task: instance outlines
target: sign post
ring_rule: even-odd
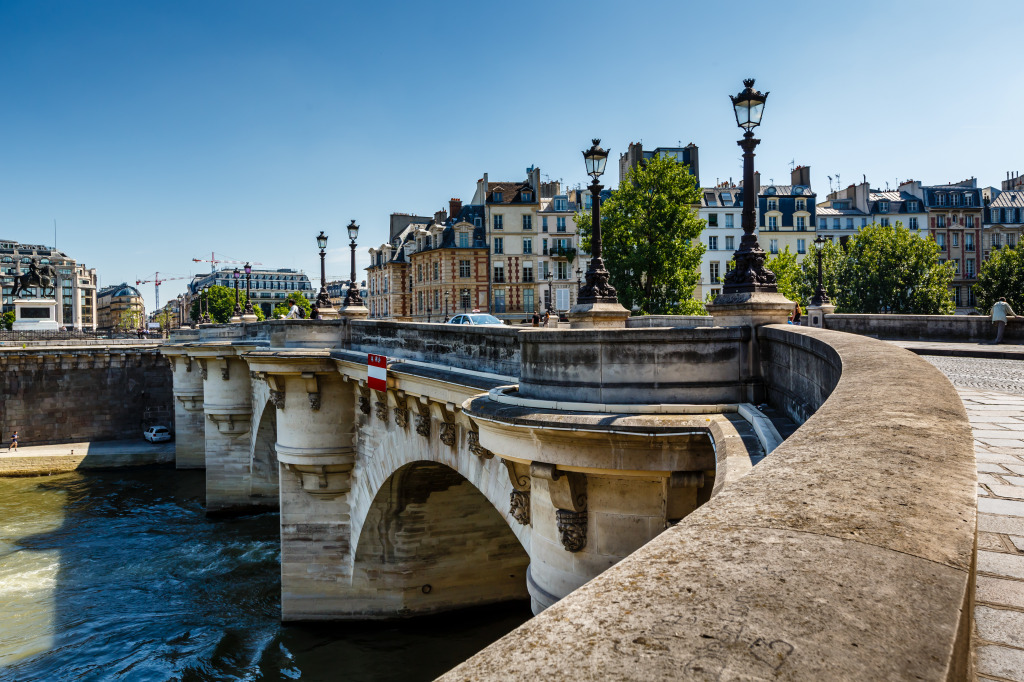
[[[376,391],[385,392],[387,388],[387,360],[386,356],[372,354],[368,354],[367,377],[367,383],[369,388]]]

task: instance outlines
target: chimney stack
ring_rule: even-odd
[[[457,198],[451,198],[449,202],[449,214],[453,219],[457,217],[461,211],[462,205],[461,199]]]

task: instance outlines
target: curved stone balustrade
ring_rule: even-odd
[[[677,525],[442,678],[446,680],[505,679],[570,679],[693,680],[786,679],[790,680],[967,679],[975,531],[975,471],[972,439],[964,408],[950,383],[924,360],[886,343],[841,333],[778,325],[757,330],[765,388],[772,402],[804,423],[749,475],[735,481]]]

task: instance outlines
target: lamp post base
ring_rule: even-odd
[[[241,322],[248,323],[253,323],[259,321],[256,315],[252,313],[248,313],[241,316]]]
[[[630,311],[616,301],[611,302],[605,301],[577,303],[568,313],[571,329],[614,328],[625,328],[627,320],[631,315]]]
[[[320,319],[326,320],[333,319],[338,319],[340,316],[338,311],[332,306],[329,304],[325,306],[316,308]]]
[[[359,305],[354,305],[342,306],[338,311],[339,317],[350,319],[366,319],[369,314],[368,308],[361,304]]]
[[[768,292],[756,291],[724,294],[717,297],[714,303],[706,306],[709,314],[713,317],[716,326],[746,326],[755,327],[767,324],[785,324],[796,303],[777,292]]]
[[[807,313],[806,317],[808,326],[820,328],[824,328],[824,321],[825,315],[834,313],[836,306],[829,303],[823,303],[816,305],[812,302],[807,308]]]
[[[228,319],[230,323],[241,323],[242,321],[242,316],[240,315],[235,315]]]

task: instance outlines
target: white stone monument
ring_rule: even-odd
[[[32,298],[24,299],[14,298],[15,320],[13,324],[13,331],[55,331],[59,328],[56,318],[56,307],[57,303],[56,299],[38,298]]]

